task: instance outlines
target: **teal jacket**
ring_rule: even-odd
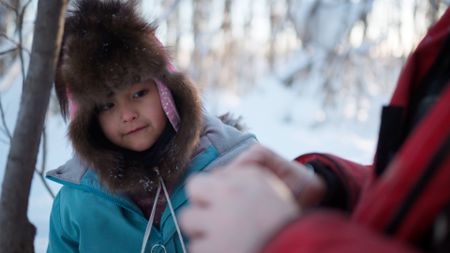
[[[69,253],[76,252],[109,253],[140,252],[142,241],[146,227],[147,221],[138,206],[125,195],[112,194],[101,186],[94,171],[85,166],[82,161],[75,157],[59,168],[48,173],[47,178],[63,185],[54,201],[50,219],[50,233],[47,253]],[[257,141],[252,134],[241,133],[234,128],[222,123],[218,118],[205,116],[205,125],[197,150],[198,154],[189,164],[184,178],[170,196],[175,213],[179,212],[188,202],[184,189],[186,178],[195,173],[209,170],[220,165],[224,165],[242,151]],[[159,228],[153,227],[145,252],[182,252],[176,229],[167,206],[162,215]]]

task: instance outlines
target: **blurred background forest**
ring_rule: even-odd
[[[448,7],[450,0],[140,0],[141,11],[149,21],[154,21],[159,27],[157,35],[171,53],[175,66],[189,75],[201,88],[206,108],[217,115],[229,110],[236,115],[242,115],[245,122],[263,144],[267,145],[291,159],[300,152],[319,151],[332,152],[360,162],[370,163],[374,149],[381,105],[388,102],[402,65],[432,23],[436,21]],[[0,0],[0,183],[3,178],[5,162],[17,114],[22,84],[28,65],[34,28],[37,0]],[[43,132],[36,174],[30,199],[29,216],[38,229],[35,243],[37,252],[44,252],[47,244],[48,220],[52,199],[59,187],[44,180],[45,171],[61,165],[71,154],[70,145],[65,137],[66,124],[60,119],[56,98],[52,95],[45,128]]]
[[[171,52],[176,66],[183,71],[187,71],[205,93],[229,93],[241,97],[259,83],[264,83],[265,78],[274,78],[282,85],[292,87],[292,92],[300,94],[311,89],[322,110],[316,117],[318,122],[337,116],[365,120],[371,100],[377,94],[390,92],[395,82],[400,67],[408,54],[424,34],[429,25],[433,23],[448,6],[445,0],[165,0],[141,0],[142,12],[149,20],[158,23],[158,36]],[[31,0],[0,0],[0,93],[9,88],[19,76],[24,74],[31,44],[36,1]]]

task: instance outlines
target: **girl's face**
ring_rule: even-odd
[[[151,80],[144,82],[135,84],[123,90],[110,94],[104,103],[100,104],[98,117],[100,126],[107,138],[116,145],[137,152],[146,150],[153,145],[166,127],[167,121],[161,105],[158,91],[154,82]]]

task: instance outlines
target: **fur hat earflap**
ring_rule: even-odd
[[[92,166],[99,176],[101,182],[112,191],[129,192],[139,192],[147,184],[143,178],[155,178],[154,169],[141,164],[126,160],[127,156],[118,148],[113,146],[102,134],[97,121],[97,105],[99,98],[133,84],[153,79],[162,82],[172,93],[176,108],[180,116],[179,129],[173,133],[174,137],[168,141],[158,159],[159,163],[155,165],[166,180],[175,180],[180,177],[198,142],[202,125],[202,111],[200,97],[196,88],[190,80],[183,74],[170,69],[170,56],[155,35],[156,26],[147,22],[138,14],[136,1],[105,0],[77,0],[67,15],[62,45],[55,76],[55,86],[63,116],[67,117],[70,96],[77,108],[69,127],[69,136],[78,155]]]

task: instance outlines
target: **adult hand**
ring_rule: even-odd
[[[301,164],[295,161],[290,161],[285,159],[271,150],[259,144],[252,146],[248,151],[243,153],[226,167],[225,170],[240,170],[244,169],[248,166],[252,166],[256,165],[273,173],[284,182],[294,195],[299,205],[303,210],[318,203],[321,201],[326,191],[325,183],[321,177]]]
[[[189,180],[186,190],[191,202],[191,206],[187,207],[180,215],[181,228],[190,238],[189,252],[196,253],[208,253],[212,252],[221,253],[252,253],[257,251],[274,232],[278,231],[281,227],[299,214],[299,208],[285,184],[267,170],[257,165],[245,165],[245,169],[237,169],[229,170],[225,168],[213,172],[209,174],[201,174],[194,176]]]

